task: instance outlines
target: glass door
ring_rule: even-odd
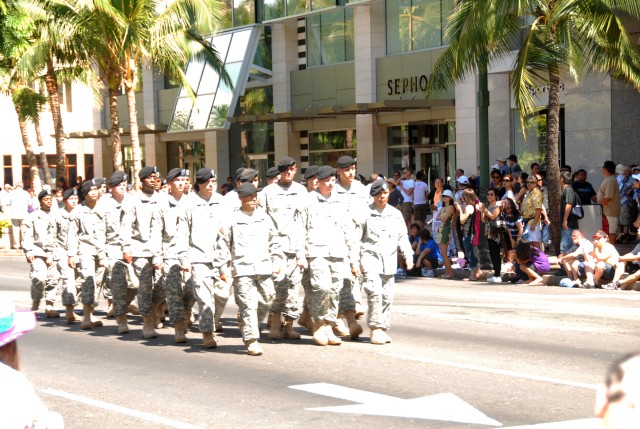
[[[431,186],[436,177],[444,178],[445,172],[445,148],[433,147],[435,148],[425,148],[415,149],[415,158],[416,172],[421,170],[424,174],[425,180]]]

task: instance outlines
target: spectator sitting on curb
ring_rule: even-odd
[[[515,273],[519,276],[518,284],[528,284],[537,286],[544,285],[542,275],[546,274],[550,269],[549,259],[544,252],[528,242],[521,242],[517,245],[515,257],[516,261],[515,266]]]
[[[640,244],[639,242],[631,252],[619,257],[619,263],[617,264],[614,277],[611,283],[603,286],[603,289],[613,290],[622,289],[627,290],[632,288],[635,282],[640,279],[640,269],[637,268],[640,266]],[[627,269],[627,264],[629,263],[637,266],[633,272]],[[629,271],[630,275],[624,279],[620,280],[625,271]],[[637,234],[640,238],[640,229]]]
[[[593,235],[594,243],[594,258],[587,266],[587,273],[591,270],[594,274],[594,279],[595,285],[599,284],[600,280],[605,280],[610,281],[614,279],[615,272],[615,268],[619,261],[619,254],[613,245],[608,242],[608,236],[606,232],[599,230]]]
[[[578,230],[574,230],[571,236],[572,242],[577,248],[558,259],[568,276],[568,280],[572,283],[569,287],[578,286],[582,286],[581,280],[586,278],[585,287],[595,287],[593,272],[587,270],[587,266],[591,261],[593,257],[594,246],[584,235],[582,231]]]
[[[415,260],[415,268],[421,268],[421,272],[424,277],[435,277],[434,271],[443,265],[444,261],[440,252],[438,244],[432,239],[431,233],[427,228],[421,230],[419,234],[420,237],[419,246],[414,256]]]

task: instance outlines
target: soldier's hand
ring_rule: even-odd
[[[32,263],[34,261],[34,257],[32,256],[27,256],[26,259],[28,263]]]
[[[407,260],[406,263],[407,267],[407,271],[409,271],[413,269],[414,268],[414,264],[413,261],[409,260]]]
[[[132,262],[132,255],[128,253],[124,253],[123,256],[123,261],[128,264],[131,264]]]
[[[190,272],[191,270],[191,264],[189,263],[185,263],[184,265],[180,265],[182,271],[186,272]]]
[[[75,258],[71,256],[71,257],[68,258],[68,263],[69,267],[74,268],[75,270],[76,266]]]
[[[351,270],[352,274],[356,277],[359,277],[361,273],[361,272],[358,266],[354,264],[351,265]]]
[[[163,265],[163,262],[158,262],[160,263],[152,264],[152,265],[155,270],[158,270],[162,269]]]
[[[49,257],[45,259],[45,264],[46,262],[47,267],[51,267],[53,264],[53,260]]]
[[[226,273],[221,273],[220,275],[220,279],[224,282],[226,283],[228,279],[228,277]]]
[[[302,258],[297,258],[296,265],[301,268],[304,269],[305,269],[309,266],[305,257],[300,257]]]

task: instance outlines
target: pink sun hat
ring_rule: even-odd
[[[26,310],[24,311],[16,311],[14,303],[3,300],[0,303],[0,347],[1,347],[15,340],[35,327],[36,321],[36,317],[34,312]]]

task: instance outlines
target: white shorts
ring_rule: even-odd
[[[527,238],[529,242],[541,242],[541,225],[537,225],[535,229],[536,230],[530,230],[528,225],[526,228],[528,234]]]

